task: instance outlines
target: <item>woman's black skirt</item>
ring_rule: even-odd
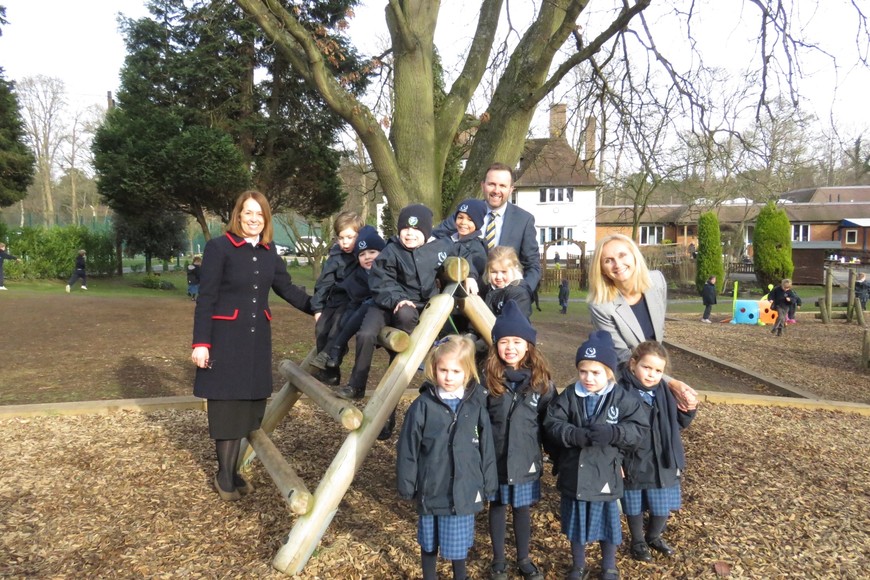
[[[254,400],[216,400],[208,399],[207,409],[210,437],[215,440],[230,439],[239,439],[247,437],[250,432],[259,428],[263,419],[266,405],[266,399]]]

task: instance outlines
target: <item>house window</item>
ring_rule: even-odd
[[[858,230],[846,230],[845,234],[845,243],[848,245],[854,245],[858,243]]]
[[[810,228],[809,224],[792,224],[792,241],[804,242],[805,241],[810,241]]]
[[[548,203],[573,202],[573,187],[568,187],[566,188],[540,188],[540,198],[539,196],[540,203]]]
[[[539,233],[539,245],[543,246],[546,242],[546,232],[547,232],[546,228],[540,228],[538,229]]]
[[[639,241],[640,245],[655,245],[660,243],[664,238],[664,226],[639,226]]]
[[[516,189],[512,189],[511,195],[510,197],[510,201],[513,205],[517,205],[518,195],[518,193]]]

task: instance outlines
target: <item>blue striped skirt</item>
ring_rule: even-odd
[[[541,499],[541,489],[540,478],[533,481],[515,485],[503,484],[499,485],[498,493],[494,501],[506,505],[510,505],[515,508],[529,506],[533,505]]]
[[[647,511],[654,516],[668,516],[670,512],[679,510],[681,506],[681,489],[679,483],[671,487],[636,490],[624,490],[623,498],[621,499],[623,510],[626,515],[639,515]]]
[[[473,544],[475,531],[474,526],[475,514],[466,515],[444,516],[420,515],[418,521],[418,542],[422,550],[430,553],[440,549],[441,557],[447,560],[461,560],[466,559],[469,550]]]
[[[577,500],[562,494],[560,510],[562,529],[570,541],[585,544],[596,541],[604,541],[619,545],[622,540],[622,533],[619,506],[617,500],[602,502],[589,502]]]

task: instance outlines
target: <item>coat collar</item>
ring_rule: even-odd
[[[230,232],[226,232],[225,235],[236,248],[240,247],[246,244],[247,242],[245,239],[235,235]],[[256,245],[261,245],[267,250],[270,248],[268,243],[264,243],[261,241]]]

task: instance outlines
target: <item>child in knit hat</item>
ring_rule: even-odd
[[[454,217],[456,232],[452,234],[451,239],[457,244],[457,255],[467,260],[470,267],[470,277],[466,281],[466,289],[470,295],[476,295],[483,284],[483,276],[485,272],[487,263],[487,248],[483,236],[482,229],[487,211],[485,202],[478,199],[466,199],[458,205]]]
[[[580,580],[585,574],[585,544],[598,541],[602,550],[601,579],[614,580],[619,577],[615,557],[617,548],[622,539],[618,501],[624,492],[621,468],[623,454],[633,449],[649,436],[648,419],[638,399],[616,386],[614,371],[619,363],[611,335],[605,331],[594,331],[578,350],[575,360],[579,380],[566,388],[550,405],[544,423],[545,431],[559,451],[554,465],[558,476],[557,485],[561,493],[561,518],[562,530],[571,542],[572,566],[568,578]]]
[[[492,329],[492,343],[485,366],[485,385],[488,391],[487,404],[496,449],[499,487],[498,495],[491,501],[489,509],[489,525],[493,554],[490,578],[496,580],[508,580],[505,550],[507,507],[511,505],[518,572],[525,579],[543,580],[543,575],[530,559],[531,522],[530,507],[541,499],[540,477],[543,471],[542,426],[547,409],[555,394],[547,361],[535,347],[536,331],[512,299],[505,304]]]

